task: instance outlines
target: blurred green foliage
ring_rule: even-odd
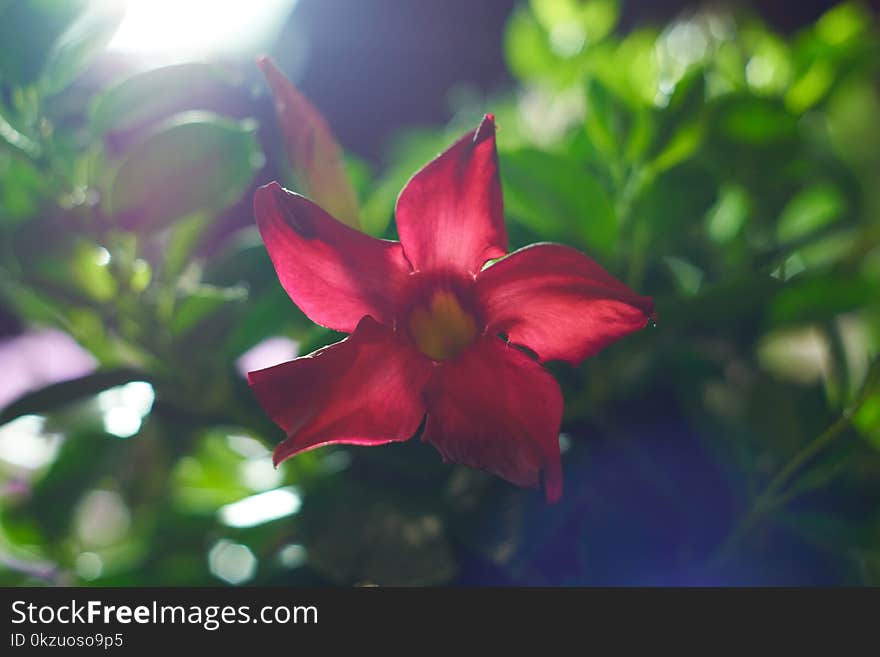
[[[249,218],[249,197],[266,162],[283,172],[272,126],[206,112],[198,97],[245,88],[250,77],[211,63],[180,64],[90,85],[82,82],[121,18],[79,3],[0,2],[0,302],[25,324],[63,329],[98,360],[96,373],[28,393],[0,413],[0,583],[181,584],[705,583],[880,583],[880,129],[880,35],[875,17],[857,3],[842,4],[791,38],[777,35],[752,14],[715,7],[690,11],[666,26],[620,32],[617,0],[533,0],[519,4],[506,27],[506,57],[517,86],[487,99],[461,93],[449,126],[401,129],[380,172],[351,162],[367,233],[392,237],[394,199],[411,173],[489,111],[496,114],[508,226],[513,247],[544,239],[583,248],[640,293],[656,297],[660,324],[614,346],[577,369],[554,367],[566,397],[563,441],[567,491],[557,507],[478,472],[442,464],[430,448],[416,442],[379,449],[326,449],[301,455],[274,471],[267,455],[281,434],[257,408],[235,361],[266,338],[287,337],[304,353],[338,338],[308,322],[282,292]],[[231,211],[244,229],[217,234]],[[253,114],[268,103],[265,92],[253,101]],[[259,522],[267,508],[283,517]]]

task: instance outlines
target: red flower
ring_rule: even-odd
[[[487,114],[475,133],[469,133],[414,175],[397,198],[396,219],[400,242],[378,240],[344,225],[309,200],[272,183],[259,189],[255,198],[256,220],[280,281],[292,300],[317,324],[352,334],[347,339],[295,360],[249,374],[249,382],[263,408],[288,436],[273,453],[276,464],[298,453],[328,444],[378,445],[411,438],[425,419],[422,439],[434,445],[445,459],[487,470],[519,486],[538,486],[543,479],[547,498],[555,502],[562,494],[562,477],[558,439],[563,403],[559,385],[539,363],[557,359],[577,363],[615,340],[646,325],[653,312],[652,299],[637,295],[589,258],[566,246],[537,243],[505,256],[507,246],[493,117]],[[504,258],[484,268],[489,259]]]

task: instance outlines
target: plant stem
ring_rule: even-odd
[[[722,564],[730,557],[740,541],[748,535],[765,514],[777,506],[779,501],[778,494],[797,472],[845,431],[849,427],[852,417],[861,404],[863,398],[830,426],[802,449],[780,470],[756,498],[749,511],[737,524],[725,540],[718,548],[708,562],[711,567]]]

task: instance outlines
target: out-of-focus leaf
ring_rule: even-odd
[[[142,259],[137,259],[132,264],[131,275],[128,282],[129,286],[134,293],[141,292],[147,288],[152,279],[152,270],[148,262]]]
[[[108,252],[101,247],[81,241],[75,248],[71,259],[69,263],[70,275],[77,284],[93,298],[99,301],[107,301],[115,295],[117,288],[116,282],[106,265],[109,260],[103,261]]]
[[[685,76],[677,83],[664,111],[660,113],[657,123],[656,135],[652,149],[653,157],[651,168],[655,174],[667,170],[693,156],[702,144],[705,133],[705,118],[704,107],[706,91],[703,70],[698,68]]]
[[[795,113],[801,113],[807,110],[821,100],[830,89],[835,80],[835,71],[832,65],[827,61],[817,60],[801,75],[789,89],[785,99],[786,107]]]
[[[685,295],[692,296],[698,293],[703,279],[703,272],[693,264],[684,259],[676,257],[664,257],[664,262],[667,266],[672,274],[680,291]]]
[[[660,173],[679,164],[693,155],[701,145],[704,134],[704,124],[700,121],[694,121],[682,125],[672,136],[663,149],[651,163],[651,170],[655,173]]]
[[[828,267],[845,258],[859,247],[860,232],[854,230],[836,231],[836,232],[798,248],[797,253],[803,261],[806,268],[817,268]],[[870,280],[870,275],[866,272],[865,278]]]
[[[292,334],[298,337],[314,330],[314,325],[291,303],[281,285],[273,287],[258,299],[249,301],[246,313],[239,320],[226,339],[226,352],[237,357],[264,339],[277,335]]]
[[[92,396],[106,389],[134,381],[142,381],[150,379],[145,373],[129,369],[116,369],[92,374],[71,380],[54,384],[28,394],[6,407],[0,413],[0,426],[23,415],[38,414],[45,414],[72,403]]]
[[[606,255],[615,247],[618,231],[617,217],[608,194],[599,182],[579,164],[562,157],[535,150],[522,150],[506,154],[502,169],[506,208],[510,216],[517,219],[539,234],[575,241]]]
[[[38,143],[20,132],[13,126],[0,113],[0,140],[14,149],[19,151],[26,156],[35,159],[40,155],[41,149]]]
[[[783,93],[791,82],[792,68],[791,54],[787,45],[781,38],[764,29],[758,29],[753,25],[750,29],[744,31],[741,37],[748,52],[749,58],[745,68],[746,80],[750,88],[758,95],[777,95]]]
[[[181,104],[193,98],[201,98],[228,93],[233,84],[230,75],[214,64],[199,62],[190,62],[150,70],[133,75],[112,86],[97,96],[90,112],[90,124],[94,133],[101,134],[114,130],[123,130],[139,126],[152,119],[161,118],[180,108]],[[185,105],[190,109],[200,109],[189,102]]]
[[[163,275],[172,280],[183,271],[190,256],[209,220],[207,213],[197,212],[192,215],[184,218],[179,221],[169,229],[162,267]]]
[[[14,158],[0,152],[0,202],[4,210],[0,213],[0,228],[7,228],[27,221],[34,216],[39,206],[42,197],[48,193],[48,182],[42,174],[29,162],[21,158]]]
[[[697,229],[699,218],[705,216],[716,201],[718,182],[710,171],[693,160],[689,160],[664,172],[652,180],[640,197],[632,214],[638,223],[646,227],[650,236],[650,243],[655,251],[667,248],[679,248],[684,235]]]
[[[0,74],[0,80],[7,84],[24,86],[32,84],[38,77],[53,43],[69,24],[74,20],[84,4],[84,0],[76,0],[65,2],[38,2],[23,0],[6,0],[0,8]]]
[[[780,104],[770,99],[739,97],[723,104],[718,119],[718,124],[728,138],[741,143],[755,145],[765,145],[793,138],[796,132],[796,119]]]
[[[229,444],[229,436],[222,431],[213,430],[207,432],[199,439],[194,453],[179,460],[172,474],[172,487],[175,505],[186,513],[207,514],[215,512],[220,506],[242,499],[253,492],[238,479],[237,474],[246,461],[241,454],[232,449]],[[240,437],[254,443],[254,448],[259,449],[259,443],[249,437]]]
[[[520,6],[513,14],[508,22],[505,35],[505,44],[506,60],[514,75],[523,80],[557,77],[562,71],[567,71],[566,67],[556,68],[560,60],[552,51],[545,31],[528,8]]]
[[[270,59],[264,57],[258,62],[273,92],[276,112],[284,139],[288,160],[300,185],[304,186],[303,192],[337,219],[355,228],[359,227],[359,205],[356,193],[348,176],[340,147],[322,115],[285,77]]]
[[[746,190],[742,187],[737,185],[725,185],[720,191],[718,202],[713,206],[707,216],[706,228],[709,236],[713,241],[724,244],[737,236],[748,218],[750,203]]]
[[[604,85],[596,79],[589,81],[586,87],[587,106],[584,126],[590,140],[596,148],[602,152],[615,158],[619,157],[623,150],[622,145],[626,143],[625,139],[629,109]]]
[[[866,173],[875,171],[876,163],[880,162],[880,131],[871,129],[880,114],[880,93],[872,79],[855,78],[841,85],[829,100],[826,114],[829,136],[838,156],[856,165],[858,170]]]
[[[207,285],[201,285],[187,293],[177,306],[169,328],[173,334],[179,335],[187,332],[208,316],[217,311],[231,302],[241,302],[247,299],[247,289],[242,286],[223,288]]]
[[[784,209],[780,217],[778,225],[778,235],[781,242],[790,242],[805,237],[840,219],[846,208],[846,202],[840,191],[834,186],[830,184],[819,184],[803,191],[790,200]]]
[[[752,323],[760,317],[765,306],[778,295],[782,285],[776,280],[765,274],[740,275],[714,284],[704,284],[699,294],[690,298],[685,298],[678,295],[658,303],[662,313],[662,326],[669,330],[685,331],[690,330],[719,331],[745,322]]]
[[[780,324],[804,321],[820,321],[828,319],[838,314],[856,309],[876,298],[876,286],[857,276],[825,276],[805,279],[780,291],[772,306],[770,317],[774,323]]]
[[[875,18],[867,8],[859,2],[850,1],[841,3],[827,11],[817,22],[815,28],[817,35],[827,43],[833,45],[842,44],[855,39],[865,34]]]
[[[60,91],[75,79],[105,47],[116,31],[126,11],[125,3],[105,2],[94,2],[60,35],[48,55],[41,79],[41,88],[45,94],[50,95]]]
[[[880,450],[880,395],[876,394],[865,401],[853,417],[853,424],[862,435],[878,450]]]
[[[616,0],[531,0],[531,6],[534,14],[548,33],[552,49],[562,56],[570,56],[579,52],[584,46],[596,43],[609,35],[617,23],[620,11],[620,2]]]
[[[857,548],[864,548],[870,541],[870,533],[866,531],[863,525],[842,514],[807,512],[782,512],[777,514],[778,521],[792,529],[813,544],[826,550],[845,551],[853,551]]]
[[[110,209],[117,222],[127,229],[158,230],[187,215],[199,210],[224,208],[241,197],[261,163],[262,157],[254,136],[254,125],[250,122],[237,122],[200,113],[185,115],[133,147],[117,171],[111,188]]]

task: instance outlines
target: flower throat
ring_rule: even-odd
[[[411,336],[420,350],[434,360],[446,360],[459,354],[476,339],[479,332],[475,318],[464,309],[455,293],[450,290],[441,288],[433,290],[426,304],[416,305],[409,314],[408,327]]]

